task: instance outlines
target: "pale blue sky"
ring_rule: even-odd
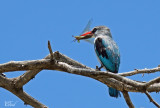
[[[92,27],[100,25],[105,25],[110,28],[114,39],[117,43],[120,49],[121,56],[120,73],[134,70],[135,69],[152,68],[158,66],[160,63],[160,10],[160,0],[136,0],[132,1],[126,0],[73,0],[0,0],[0,35],[1,39],[0,46],[1,53],[0,54],[0,63],[4,63],[13,60],[18,61],[40,59],[46,56],[49,52],[47,48],[47,41],[50,40],[54,51],[58,51],[84,64],[93,68],[99,64],[95,55],[93,45],[84,42],[76,43],[71,42],[73,39],[72,35],[79,35],[83,30],[89,19],[93,18],[93,22]],[[93,79],[81,76],[55,71],[48,71],[44,70],[37,75],[34,80],[31,80],[28,84],[24,86],[24,90],[39,101],[51,108],[123,108],[127,107],[123,97],[116,99],[109,96],[107,86]],[[21,100],[9,92],[1,88],[0,89],[0,108],[5,108],[5,101],[10,101],[17,102],[15,108],[32,108],[29,106],[25,106]],[[154,106],[143,93],[130,93],[131,98],[136,108],[153,108]],[[145,76],[140,75],[129,77],[135,80],[147,81],[159,76],[160,74],[158,73],[151,75],[145,74]],[[22,74],[24,72],[16,72],[12,73],[6,73],[8,77],[15,77]],[[160,94],[152,93],[153,98],[160,103]]]

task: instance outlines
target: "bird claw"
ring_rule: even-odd
[[[96,71],[100,71],[98,66],[96,66]]]
[[[101,68],[103,68],[102,64],[100,67],[96,66],[96,70],[99,71],[101,71]]]

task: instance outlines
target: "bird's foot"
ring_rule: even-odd
[[[101,65],[100,67],[96,66],[96,70],[98,71],[102,71],[100,70],[104,67]]]
[[[0,73],[0,76],[1,74],[4,78],[5,77],[7,76],[3,73]]]

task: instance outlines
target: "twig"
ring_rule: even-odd
[[[160,108],[160,105],[155,101],[153,99],[147,91],[145,93],[149,99],[150,101],[151,102],[156,106],[159,108]]]
[[[155,67],[157,68],[147,69],[138,69],[140,70],[137,69],[134,71],[127,72],[119,73],[119,75],[124,76],[132,76],[137,74],[148,73],[152,73],[159,72],[160,71],[160,67]]]
[[[130,108],[135,108],[133,104],[127,91],[122,91],[124,97],[126,102],[129,107]]]
[[[50,54],[51,60],[53,60],[53,54],[52,50],[49,39],[48,42],[48,47]]]

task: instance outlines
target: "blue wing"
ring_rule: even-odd
[[[95,40],[95,43],[94,48],[95,46],[95,51],[100,62],[105,68],[107,70],[111,72],[117,73],[119,69],[120,60],[120,56],[118,47],[114,41],[113,42],[112,38],[105,36],[101,37],[97,37]]]
[[[98,37],[95,40],[94,48],[95,46],[95,51],[99,60],[101,64],[102,65],[106,68],[105,69],[110,71],[111,72],[117,73],[119,69],[120,60],[120,56],[118,47],[114,41],[113,42],[112,38],[105,36],[100,37],[102,36]],[[121,96],[119,91],[113,88],[109,87],[109,95],[113,97],[117,97],[116,98],[120,96]]]

